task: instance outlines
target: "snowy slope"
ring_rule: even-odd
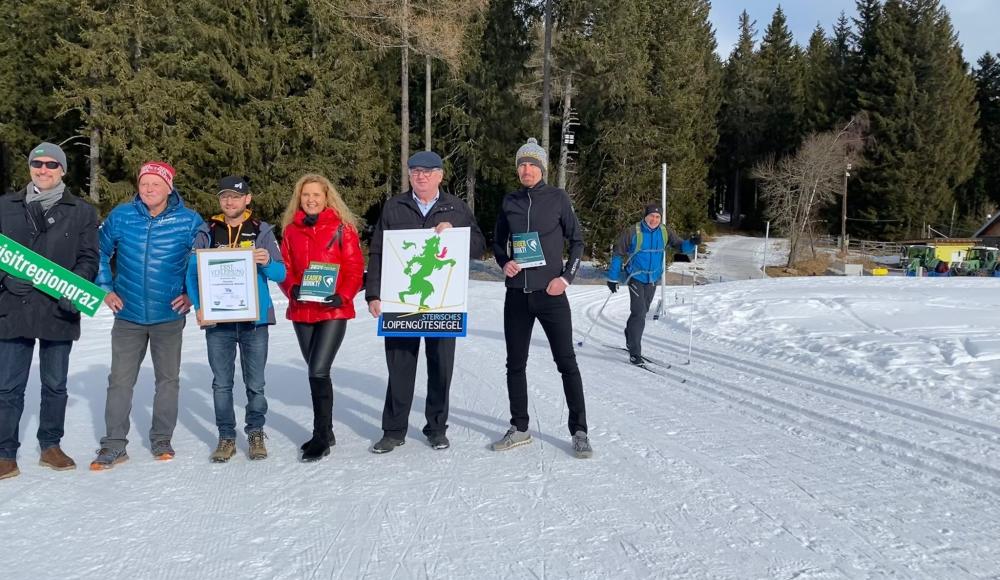
[[[461,340],[452,393],[451,450],[432,451],[420,436],[424,387],[419,380],[408,445],[381,457],[366,450],[378,436],[386,376],[381,340],[367,314],[352,322],[334,370],[336,448],[328,459],[308,466],[297,462],[297,446],[310,436],[311,414],[305,372],[289,322],[273,326],[268,381],[269,460],[250,463],[243,440],[233,462],[217,466],[207,461],[217,438],[204,340],[193,324],[186,329],[180,418],[174,442],[179,457],[169,464],[152,461],[144,437],[150,425],[152,369],[144,366],[136,391],[129,462],[109,472],[53,472],[37,466],[38,387],[34,373],[22,426],[21,477],[0,483],[0,543],[4,548],[4,578],[995,578],[1000,572],[1000,388],[1000,279],[810,279],[745,281],[668,290],[667,318],[648,323],[644,354],[672,366],[655,374],[626,365],[621,330],[629,308],[626,293],[614,295],[578,356],[586,385],[594,459],[572,458],[559,378],[540,329],[536,329],[528,372],[535,444],[499,454],[486,448],[507,424],[501,285],[471,281],[471,337]],[[72,356],[65,448],[81,465],[89,461],[102,433],[111,318],[104,313],[88,322]],[[587,330],[607,296],[605,287],[570,288],[578,336]]]

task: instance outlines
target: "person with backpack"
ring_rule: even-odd
[[[306,363],[314,416],[312,438],[301,446],[303,462],[314,462],[328,455],[336,441],[332,426],[333,391],[331,376],[332,363],[344,339],[348,320],[355,318],[354,298],[363,285],[364,259],[361,251],[356,217],[327,178],[316,174],[307,174],[299,179],[282,218],[283,237],[280,252],[286,267],[286,276],[280,287],[289,300],[286,317],[292,321],[301,352]],[[318,300],[302,290],[304,277],[307,271],[315,272],[326,271],[319,277],[330,278],[334,266],[338,269],[329,293]]]
[[[630,314],[625,329],[626,347],[629,353],[629,361],[636,365],[644,365],[641,344],[647,314],[656,291],[657,282],[663,274],[664,254],[668,247],[686,254],[693,252],[701,242],[700,236],[695,236],[688,240],[682,240],[662,222],[662,208],[655,202],[646,205],[643,219],[625,228],[617,238],[608,274],[607,285],[612,293],[618,292],[623,270],[626,276],[625,282],[629,289],[630,301]]]
[[[254,461],[267,458],[264,429],[267,402],[264,392],[269,333],[268,327],[276,322],[267,280],[279,283],[285,279],[286,271],[274,230],[271,225],[257,218],[249,207],[252,197],[247,180],[239,176],[226,176],[219,181],[217,193],[221,212],[211,218],[196,234],[194,249],[224,248],[253,249],[257,273],[258,319],[254,321],[230,322],[203,325],[198,279],[197,257],[193,252],[188,263],[187,282],[188,293],[199,323],[205,330],[209,364],[213,373],[212,385],[216,424],[219,432],[218,446],[209,458],[214,463],[226,463],[236,454],[236,424],[233,395],[236,354],[239,348],[243,380],[246,390],[245,432],[248,440],[248,458]]]

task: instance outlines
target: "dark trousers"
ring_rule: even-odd
[[[548,339],[553,358],[562,377],[563,388],[569,412],[568,427],[571,434],[580,431],[587,432],[585,402],[581,375],[576,360],[573,344],[571,310],[566,295],[550,296],[544,290],[525,294],[521,289],[507,288],[504,310],[504,330],[507,354],[507,385],[511,411],[511,424],[519,430],[527,430],[529,422],[526,369],[532,332],[535,320],[539,321]]]
[[[0,341],[0,459],[15,459],[19,445],[19,422],[23,412],[25,394],[36,339],[15,338]],[[68,396],[66,389],[69,357],[73,341],[59,341],[39,340],[39,371],[41,382],[41,394],[39,424],[37,435],[41,451],[59,444],[64,433],[65,412]]]
[[[333,395],[332,382],[330,373],[333,361],[343,341],[347,326],[347,320],[340,319],[311,323],[294,322],[293,325],[302,354],[306,363],[314,416],[313,437],[331,443],[333,442],[332,418]]]
[[[389,377],[382,419],[382,427],[386,436],[404,439],[408,428],[408,418],[412,405],[421,338],[386,337],[385,342],[386,359]],[[449,393],[453,373],[456,342],[454,338],[424,338],[428,373],[425,412],[426,424],[422,431],[426,436],[446,432],[449,409]]]
[[[633,279],[628,282],[630,301],[630,315],[627,321],[625,329],[626,346],[630,354],[641,357],[641,343],[647,315],[652,301],[656,292],[657,284],[642,283]]]

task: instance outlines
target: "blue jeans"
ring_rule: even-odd
[[[236,424],[233,395],[236,352],[239,346],[242,374],[247,396],[245,433],[263,430],[267,408],[267,402],[264,394],[265,384],[265,370],[268,348],[268,325],[257,326],[252,322],[232,323],[221,323],[206,329],[209,364],[213,372],[213,390],[216,421],[220,438],[232,439],[236,438]]]
[[[15,338],[0,341],[0,459],[15,459],[19,445],[19,423],[24,407],[24,399],[36,339]],[[37,436],[42,450],[59,445],[64,433],[65,411],[68,397],[66,389],[69,357],[73,341],[57,341],[39,340],[39,366],[41,385],[40,415]]]

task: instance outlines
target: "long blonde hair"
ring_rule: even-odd
[[[358,219],[345,202],[329,180],[324,176],[317,174],[304,174],[297,182],[294,188],[293,194],[283,214],[281,224],[283,229],[294,221],[295,214],[300,208],[301,204],[300,200],[302,190],[306,184],[319,183],[326,193],[326,205],[334,210],[338,215],[343,223],[351,226],[357,231],[359,227]]]

